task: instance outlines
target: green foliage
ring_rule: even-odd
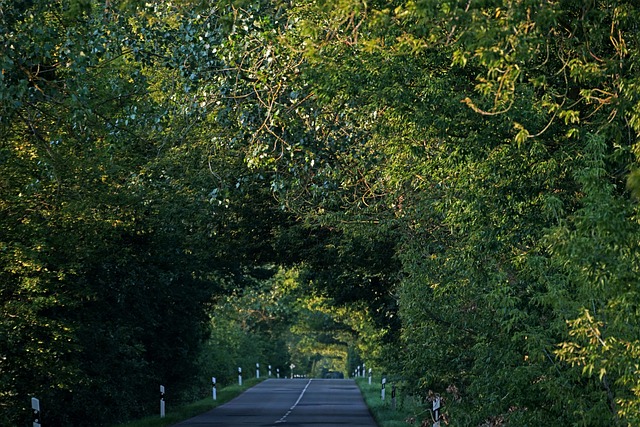
[[[636,362],[639,339],[637,330],[634,326],[637,322],[637,291],[633,284],[638,264],[637,255],[637,224],[634,204],[615,196],[615,187],[606,181],[606,146],[604,138],[598,135],[590,135],[586,145],[586,151],[582,168],[575,173],[584,190],[580,207],[562,227],[558,227],[551,236],[555,241],[554,262],[564,262],[569,286],[575,289],[572,312],[567,322],[569,327],[569,336],[557,351],[559,358],[581,368],[584,375],[598,379],[606,390],[610,407],[623,419],[631,425],[637,423],[638,385]]]
[[[329,369],[349,371],[363,360],[403,377],[418,401],[432,391],[446,395],[448,418],[459,425],[632,425],[639,424],[637,255],[637,202],[638,184],[638,8],[633,2],[453,1],[390,2],[324,1],[35,2],[0,2],[0,161],[4,167],[0,186],[1,382],[9,386],[0,393],[1,424],[19,424],[28,417],[27,398],[35,394],[48,404],[47,425],[77,425],[89,411],[104,423],[126,418],[153,404],[159,381],[187,400],[199,395],[212,375],[231,382],[239,365],[249,372],[257,361],[283,369],[292,361],[304,371],[319,374]],[[109,406],[91,406],[97,395],[108,398]]]
[[[431,411],[425,410],[421,402],[416,401],[413,396],[405,394],[409,391],[398,386],[396,389],[396,407],[394,408],[392,403],[391,394],[392,387],[396,384],[389,382],[386,386],[386,394],[384,402],[381,398],[381,377],[373,376],[371,385],[368,384],[368,379],[361,378],[355,379],[365,401],[378,425],[381,427],[399,427],[413,424],[420,425],[425,422],[429,424],[433,424],[433,420],[431,416]]]
[[[295,272],[276,271],[272,268],[263,272],[267,277],[249,284],[229,295],[220,297],[210,310],[211,320],[211,333],[201,357],[200,363],[202,372],[209,373],[209,377],[203,375],[203,380],[215,376],[221,384],[237,381],[237,368],[242,368],[244,377],[249,378],[255,374],[255,363],[260,363],[262,375],[266,376],[270,364],[275,377],[278,368],[284,377],[287,371],[290,359],[287,342],[288,333],[294,314],[291,294],[295,285]],[[206,386],[208,381],[201,383]]]
[[[404,272],[399,292],[407,357],[402,358],[407,376],[422,379],[414,386],[425,394],[429,388],[459,390],[450,413],[463,424],[481,424],[484,420],[508,419],[517,423],[605,425],[612,420],[633,424],[633,413],[614,406],[615,395],[626,395],[625,385],[613,392],[609,381],[579,380],[575,371],[554,358],[554,347],[571,336],[588,338],[587,319],[572,321],[567,332],[565,321],[577,317],[570,290],[561,292],[551,281],[563,278],[567,264],[578,266],[587,258],[572,246],[571,253],[578,258],[549,263],[547,254],[558,249],[559,243],[548,246],[547,229],[568,219],[592,185],[577,173],[588,150],[589,132],[596,130],[611,142],[598,179],[611,179],[619,188],[636,142],[629,105],[622,89],[635,79],[634,72],[617,74],[621,64],[634,62],[628,46],[636,45],[636,35],[626,18],[638,12],[625,2],[609,7],[599,4],[504,4],[424,2],[370,12],[376,19],[361,19],[357,35],[346,31],[360,17],[356,1],[348,4],[354,20],[344,19],[342,4],[319,12],[330,36],[313,38],[310,61],[320,72],[308,71],[323,110],[342,108],[340,127],[359,129],[358,139],[348,141],[347,148],[371,144],[370,155],[347,168],[341,177],[343,189],[352,171],[362,167],[366,188],[348,187],[354,193],[349,203],[343,198],[340,211],[351,219],[375,211],[382,227],[400,225],[398,252]],[[574,406],[591,409],[579,415],[567,412],[555,390],[568,384],[585,391],[570,398]],[[611,236],[636,236],[628,213],[615,222],[607,216]],[[601,275],[625,277],[635,262],[631,259],[613,268],[616,259],[603,264]],[[617,210],[625,195],[612,193],[612,200],[599,200],[596,206]],[[628,355],[612,363],[623,371],[634,372]],[[635,323],[632,319],[608,315],[606,319],[619,327]],[[592,360],[564,358],[587,367],[586,373],[597,367]],[[584,241],[584,250],[599,246],[593,231]],[[611,287],[612,294],[628,302],[630,297],[619,287]],[[391,219],[389,207],[397,209],[402,199],[402,216]],[[370,188],[383,195],[373,203],[366,199]],[[375,116],[376,126],[367,126],[373,108],[385,113]],[[627,339],[623,345],[634,355],[634,340]],[[606,21],[612,34],[596,30]],[[586,353],[596,358],[595,341]],[[453,66],[442,61],[448,53],[453,59]],[[592,408],[602,408],[601,401],[610,414]],[[380,38],[380,33],[397,37]],[[428,366],[428,375],[419,373]]]
[[[255,371],[255,363],[260,363],[262,375],[266,375],[267,366],[271,364],[273,376],[279,370],[282,377],[291,375],[290,365],[295,364],[294,373],[320,377],[329,371],[341,372],[346,375],[362,362],[357,355],[370,353],[367,340],[375,340],[379,334],[365,307],[337,307],[332,299],[318,293],[306,274],[300,274],[298,268],[286,270],[273,268],[265,269],[263,277],[226,296],[220,297],[211,310],[211,334],[199,362],[202,371],[216,377],[220,382],[227,383],[237,380],[237,368],[241,367],[246,376],[251,377]],[[203,380],[199,386],[200,390],[208,384]]]
[[[18,425],[30,417],[27,407],[31,395],[42,399],[44,422],[50,425],[80,425],[90,414],[97,425],[142,413],[155,403],[159,382],[179,392],[189,384],[197,369],[194,363],[199,345],[206,335],[204,306],[212,285],[202,277],[190,232],[195,226],[179,220],[183,212],[209,207],[194,193],[188,194],[164,172],[153,176],[158,150],[175,135],[161,132],[161,123],[167,120],[166,107],[152,98],[145,66],[136,61],[126,44],[132,35],[125,23],[128,18],[102,10],[94,16],[83,10],[83,18],[62,14],[59,3],[6,7],[8,31],[3,32],[3,101],[1,154],[4,170],[0,195],[3,231],[0,240],[2,311],[0,350],[2,393],[0,399],[3,424]]]

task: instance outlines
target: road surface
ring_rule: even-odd
[[[357,386],[353,380],[331,379],[269,379],[248,390],[235,399],[206,413],[175,425],[174,427],[245,427],[249,426],[302,427],[340,426],[361,427],[377,427],[366,406]]]

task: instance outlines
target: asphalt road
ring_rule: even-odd
[[[335,426],[377,427],[366,406],[357,386],[353,380],[307,379],[269,379],[248,390],[235,399],[206,413],[175,425],[174,427],[224,427],[249,426],[304,427]]]

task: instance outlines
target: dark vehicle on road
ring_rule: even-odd
[[[330,371],[329,371],[324,374],[324,378],[327,379],[344,379],[344,375],[342,372]]]

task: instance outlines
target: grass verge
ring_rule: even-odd
[[[377,381],[372,381],[372,385],[368,385],[368,378],[357,378],[356,382],[361,391],[365,401],[368,407],[379,427],[409,427],[410,425],[419,426],[424,419],[430,420],[429,410],[422,406],[411,396],[404,395],[398,390],[396,397],[396,409],[393,408],[392,401],[391,384],[387,383],[385,400],[381,401],[381,382],[379,377]],[[431,426],[430,421],[427,425]]]
[[[172,408],[167,403],[166,416],[161,419],[158,414],[115,426],[116,427],[164,427],[172,425],[206,412],[231,400],[236,397],[249,388],[264,380],[252,378],[244,381],[242,386],[237,385],[233,385],[217,390],[217,400],[214,401],[211,396],[192,403]]]

